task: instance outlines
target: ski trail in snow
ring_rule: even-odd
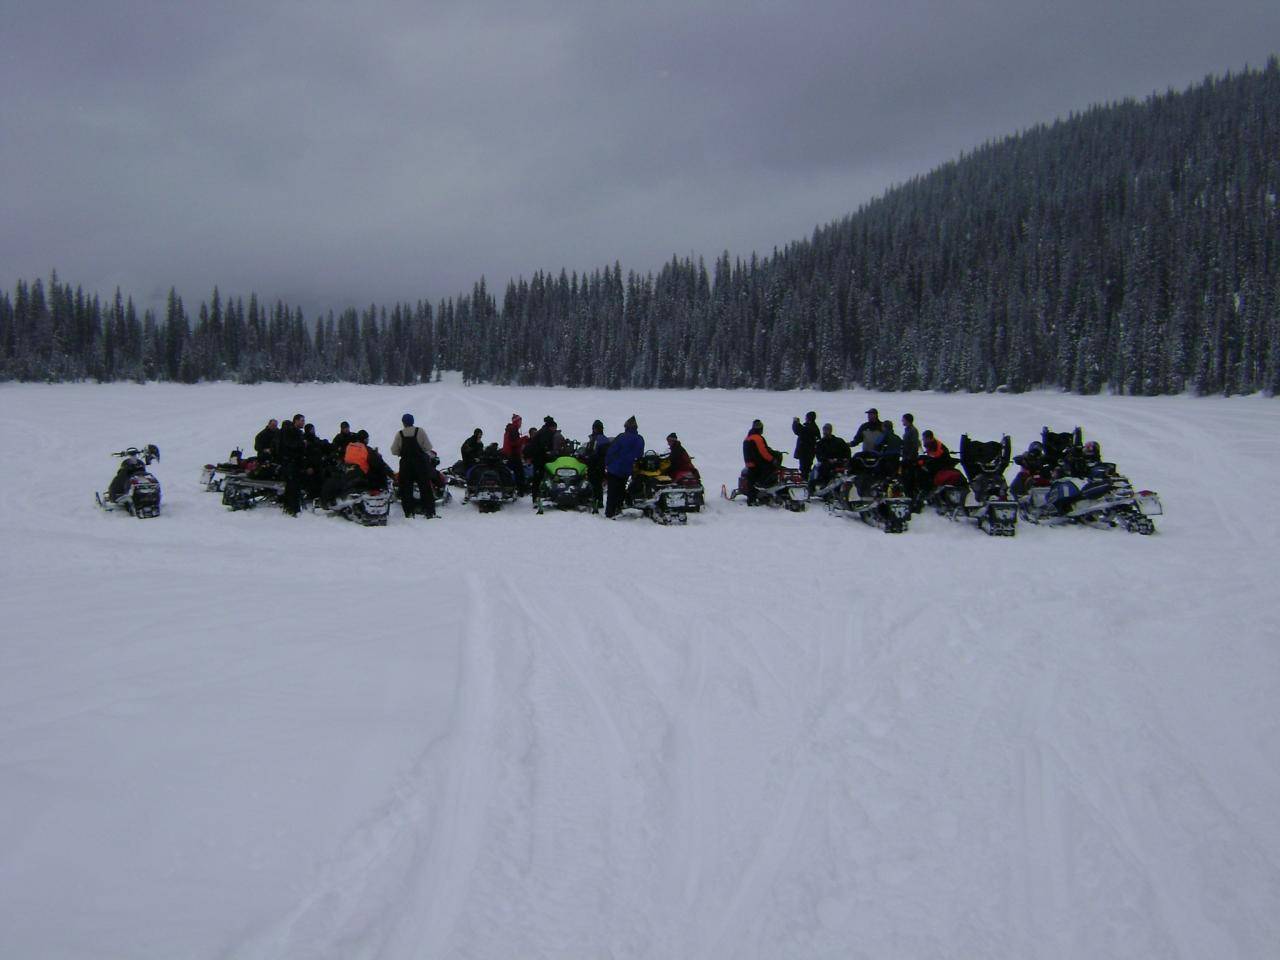
[[[343,841],[290,913],[269,931],[234,949],[230,956],[263,958],[304,956],[345,958],[372,958],[425,945],[433,950],[447,941],[468,892],[484,824],[485,799],[488,795],[494,709],[494,639],[497,634],[479,578],[472,573],[466,577],[466,628],[461,647],[451,728],[440,738],[428,742],[414,763],[393,786],[382,805]]]

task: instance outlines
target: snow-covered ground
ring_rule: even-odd
[[[1266,958],[1280,950],[1280,526],[1272,492],[1280,470],[1280,403],[1259,397],[1230,399],[597,391],[468,387],[450,381],[420,387],[161,385],[0,386],[0,634],[0,956],[18,958],[1080,958]],[[266,509],[233,515],[196,485],[200,466],[251,440],[268,417],[303,412],[328,436],[345,417],[386,448],[404,410],[414,412],[449,462],[474,425],[494,439],[513,411],[535,424],[548,412],[579,438],[598,415],[611,433],[633,412],[652,447],[678,430],[714,492],[736,476],[744,430],[760,416],[772,445],[790,448],[789,419],[813,407],[847,436],[871,404],[895,416],[908,409],[949,443],[1010,432],[1019,449],[1042,427],[1082,426],[1138,485],[1160,490],[1167,513],[1149,539],[1109,530],[1024,528],[1008,541],[926,514],[897,538],[814,509],[799,516],[719,501],[683,528],[511,508],[485,516],[455,501],[435,524],[394,518],[383,530]],[[163,517],[143,522],[98,512],[91,495],[115,470],[109,451],[150,441],[162,448]]]

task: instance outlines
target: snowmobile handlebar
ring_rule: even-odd
[[[120,457],[139,457],[143,459],[145,463],[150,464],[151,462],[160,460],[160,452],[157,446],[153,444],[149,444],[144,447],[140,448],[132,446],[123,450],[112,453],[111,456]]]

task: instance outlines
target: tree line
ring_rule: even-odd
[[[57,279],[18,281],[13,293],[0,292],[0,378],[26,380],[324,380],[400,384],[426,381],[441,370],[462,370],[464,381],[619,388],[724,387],[979,391],[1058,387],[1078,392],[1230,394],[1280,389],[1280,65],[1274,56],[1263,69],[1208,79],[1187,91],[1101,106],[990,144],[907,183],[766,257],[673,260],[654,273],[624,273],[618,263],[586,273],[540,272],[508,282],[500,304],[483,279],[453,299],[351,309],[310,319],[286,303],[223,297],[217,289],[191,313],[172,289],[162,318],[118,292],[107,303]]]

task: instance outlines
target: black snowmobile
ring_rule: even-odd
[[[159,517],[161,505],[161,488],[158,479],[146,469],[153,462],[159,462],[160,454],[157,445],[149,444],[142,448],[131,447],[111,455],[121,458],[121,465],[110,483],[106,493],[94,493],[98,505],[107,512],[122,510],[139,519]]]
[[[475,503],[481,513],[498,512],[503,505],[514,502],[517,498],[517,488],[512,474],[496,451],[487,451],[465,475],[463,480],[465,488],[464,503]]]
[[[993,536],[1015,536],[1018,504],[1010,495],[1004,476],[1010,462],[1011,450],[1010,439],[1007,434],[999,441],[973,441],[966,434],[960,438],[960,461],[964,482],[947,484],[934,489],[928,496],[938,513],[953,520],[974,520],[980,529]]]
[[[251,460],[245,462],[242,470],[236,473],[227,472],[223,474],[220,485],[223,505],[233,511],[252,509],[264,503],[279,503],[282,499],[285,487],[285,481],[278,465],[265,461]]]
[[[831,513],[858,519],[871,526],[880,527],[885,533],[901,533],[907,531],[912,513],[912,502],[905,494],[898,472],[899,459],[896,455],[889,457],[870,451],[857,451],[850,458],[847,470],[839,481],[840,485],[834,495],[827,494],[828,509]],[[823,488],[829,491],[831,483]]]
[[[1157,493],[1149,490],[1135,490],[1130,480],[1117,472],[1115,464],[1101,460],[1100,445],[1095,441],[1082,442],[1082,432],[1079,427],[1070,433],[1053,433],[1046,427],[1041,431],[1044,451],[1054,465],[1049,486],[1032,486],[1018,501],[1020,515],[1028,522],[1053,526],[1071,524],[1118,528],[1142,535],[1150,535],[1156,531],[1151,517],[1163,515],[1162,504]]]

